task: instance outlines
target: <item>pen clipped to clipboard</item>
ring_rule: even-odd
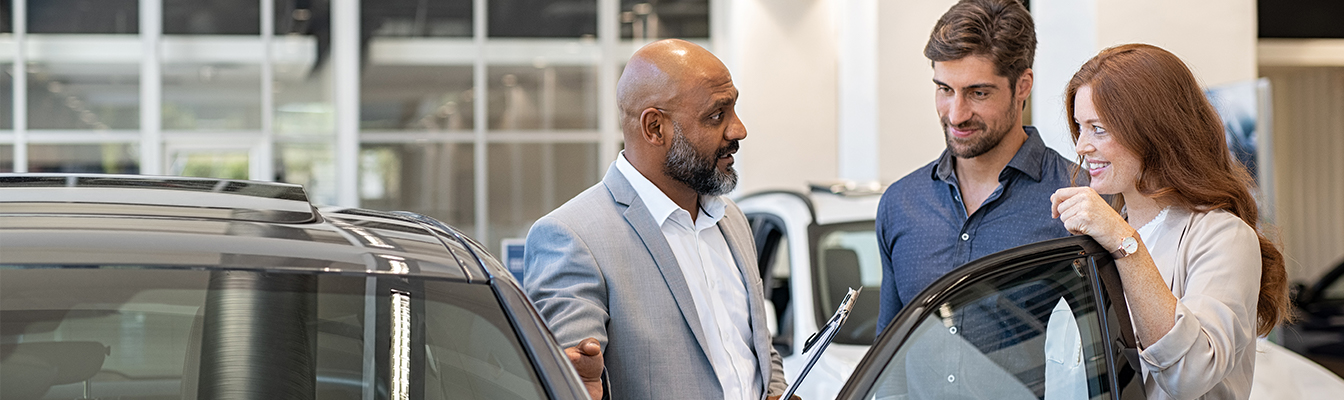
[[[862,288],[856,290],[850,287],[836,311],[826,325],[807,339],[804,345],[803,354],[809,354],[807,364],[796,379],[791,383],[781,399],[791,399],[795,391],[799,388],[801,383],[838,332],[847,319]]]

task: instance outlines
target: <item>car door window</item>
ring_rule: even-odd
[[[1086,276],[1086,258],[1056,258],[1051,261],[997,273],[943,296],[939,302],[920,309],[910,332],[878,377],[867,398],[880,399],[1066,399],[1097,398],[1109,393],[1106,358],[1107,348],[1091,282]]]
[[[774,321],[771,332],[774,346],[781,356],[792,355],[794,311],[792,306],[790,280],[792,267],[788,242],[789,236],[785,230],[783,221],[776,217],[764,214],[749,214],[748,220],[752,228],[757,248],[757,256],[759,272],[763,280],[765,294],[773,311],[770,316]]]
[[[815,244],[817,269],[814,291],[817,295],[816,317],[820,327],[832,316],[849,288],[863,289],[851,311],[848,321],[835,336],[834,343],[868,346],[873,343],[878,322],[879,300],[882,270],[878,242],[873,221],[824,225],[817,227],[818,238]]]
[[[54,268],[0,264],[0,399],[122,398],[127,399],[214,399],[248,391],[275,392],[274,398],[366,399],[378,391],[387,399],[389,387],[402,388],[416,399],[496,399],[537,400],[549,398],[525,348],[511,322],[488,285],[394,274],[374,277],[328,273],[315,274],[237,270],[207,270],[194,266],[137,266],[119,265]]]

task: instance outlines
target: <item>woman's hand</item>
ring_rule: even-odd
[[[1109,251],[1120,248],[1122,240],[1135,234],[1134,229],[1104,200],[1091,187],[1065,187],[1057,190],[1051,197],[1051,204],[1052,217],[1060,219],[1070,233],[1090,236]]]

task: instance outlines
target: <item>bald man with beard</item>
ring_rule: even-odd
[[[535,223],[526,238],[524,288],[578,370],[593,398],[630,399],[776,399],[786,389],[780,357],[773,349],[766,324],[762,282],[758,272],[752,233],[744,215],[725,195],[737,184],[733,155],[748,132],[733,110],[739,94],[725,65],[707,50],[683,40],[662,40],[638,49],[625,68],[617,86],[625,148],[601,181]]]

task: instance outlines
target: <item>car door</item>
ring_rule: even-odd
[[[896,316],[856,369],[837,399],[1144,399],[1133,332],[1114,263],[1109,254],[1089,237],[1069,237],[1031,244],[987,256],[957,268],[925,289]]]

